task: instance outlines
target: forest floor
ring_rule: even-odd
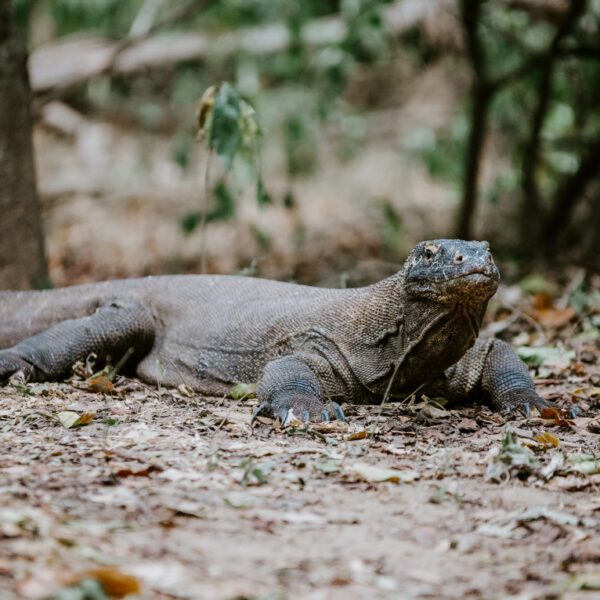
[[[2,600],[54,597],[63,600],[102,599],[112,597],[216,599],[456,598],[587,599],[600,595],[600,359],[597,309],[524,308],[527,313],[491,307],[488,329],[507,336],[537,368],[534,372],[540,395],[581,411],[574,419],[555,412],[507,421],[485,407],[468,406],[451,408],[420,400],[381,407],[344,406],[348,421],[282,430],[266,418],[250,428],[250,417],[255,399],[201,398],[186,389],[156,389],[131,379],[120,378],[112,391],[98,381],[75,377],[67,383],[12,385],[0,389],[0,594]]]

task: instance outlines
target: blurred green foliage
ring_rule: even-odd
[[[545,209],[550,210],[549,201],[565,179],[577,170],[587,142],[600,136],[600,0],[591,0],[566,42],[566,48],[585,47],[595,49],[597,55],[584,58],[566,52],[555,61],[549,94],[548,110],[544,115],[541,136],[541,155],[536,174]],[[514,203],[515,193],[521,182],[521,169],[531,131],[532,120],[538,102],[541,73],[544,63],[540,60],[540,67],[527,70],[498,89],[491,104],[490,127],[505,150],[507,161],[498,172],[495,180],[486,190],[486,198],[493,202]],[[478,25],[485,55],[485,69],[489,80],[499,79],[547,52],[559,26],[550,19],[541,18],[533,11],[510,9],[505,3],[489,1],[483,3],[482,17]],[[419,152],[430,174],[452,184],[459,190],[463,184],[465,155],[468,130],[468,116],[461,112],[454,119],[451,126],[441,131],[422,132],[413,147]]]
[[[212,117],[208,145],[234,174],[227,182],[221,181],[214,187],[215,206],[208,218],[227,218],[235,213],[235,199],[240,183],[255,185],[258,204],[273,202],[294,207],[293,179],[313,175],[325,153],[332,149],[344,161],[360,153],[366,135],[364,113],[385,94],[375,89],[368,100],[356,101],[347,90],[356,73],[373,73],[379,65],[387,68],[401,57],[416,71],[436,60],[453,60],[461,74],[468,72],[463,31],[456,11],[457,42],[434,44],[423,29],[414,28],[395,38],[388,30],[382,13],[391,0],[162,0],[153,21],[159,33],[194,32],[235,34],[250,27],[285,26],[290,42],[284,50],[269,54],[245,52],[183,63],[129,76],[102,76],[71,92],[69,101],[80,109],[119,107],[146,129],[170,130],[172,159],[183,169],[195,168],[193,110],[204,90],[217,83],[219,98]],[[539,160],[534,167],[543,210],[551,211],[553,195],[577,172],[590,141],[600,139],[600,0],[588,0],[584,12],[566,38],[563,52],[553,66],[547,109],[542,119]],[[490,202],[514,204],[523,180],[522,168],[530,142],[532,120],[539,104],[544,61],[540,60],[536,68],[527,69],[494,90],[488,117],[495,145],[502,148],[502,164],[483,191]],[[561,21],[543,2],[536,10],[523,9],[527,2],[486,1],[481,4],[481,17],[477,24],[487,78],[494,82],[550,51]],[[55,37],[88,32],[125,40],[148,0],[12,0],[19,23],[31,31],[41,23]],[[450,183],[458,196],[465,185],[465,167],[468,154],[470,98],[466,78],[457,75],[456,87],[462,90],[465,102],[447,127],[417,127],[401,141],[402,147],[418,155],[431,176]],[[271,198],[260,171],[260,156],[248,130],[247,107],[255,107],[263,129],[279,141],[289,182],[283,197]],[[339,18],[343,35],[337,42],[318,48],[304,42],[305,28],[319,18]],[[390,241],[401,236],[402,225],[390,204],[384,204],[382,210],[383,236]],[[190,216],[183,224],[188,231],[194,228],[198,216]],[[593,53],[587,56],[569,51],[580,47]],[[324,130],[333,144],[323,148]],[[178,10],[184,10],[185,18],[170,19]]]

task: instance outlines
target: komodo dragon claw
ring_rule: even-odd
[[[262,415],[267,415],[268,413],[269,404],[265,402],[261,402],[254,410],[251,418],[250,425],[253,426],[257,418]]]
[[[252,415],[250,423],[252,427],[259,416],[265,416],[274,417],[278,419],[283,427],[287,427],[296,417],[292,409],[286,406],[281,406],[275,410],[269,402],[264,401],[255,408]],[[340,405],[336,402],[331,401],[330,403],[330,411],[324,408],[321,412],[320,417],[322,422],[328,422],[332,419],[341,421],[345,421],[345,415]],[[311,422],[311,415],[308,410],[304,410],[302,414],[302,419],[305,424]]]
[[[528,389],[522,390],[512,390],[498,398],[495,403],[500,412],[506,415],[513,415],[518,412],[522,413],[526,418],[530,418],[532,406],[541,412],[543,409],[552,408],[558,408],[556,404],[551,401],[546,400],[540,397],[535,391]]]
[[[336,402],[331,402],[334,412],[336,419],[340,421],[345,421],[345,415],[340,405]]]

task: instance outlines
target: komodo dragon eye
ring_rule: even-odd
[[[432,244],[427,246],[426,246],[424,250],[424,255],[426,259],[431,260],[434,256],[434,255],[438,253],[440,247]]]

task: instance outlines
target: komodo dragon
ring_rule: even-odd
[[[69,375],[73,364],[92,353],[117,358],[134,348],[127,366],[143,381],[175,387],[183,383],[206,395],[226,395],[234,384],[256,382],[259,404],[255,414],[271,415],[287,425],[293,418],[319,421],[345,417],[337,402],[380,403],[385,399],[400,400],[417,391],[449,398],[486,398],[494,408],[510,413],[548,405],[537,395],[527,369],[507,343],[494,339],[476,339],[487,304],[499,285],[499,275],[486,242],[441,239],[419,243],[411,252],[400,272],[372,286],[353,289],[324,289],[244,277],[203,275],[161,276],[84,285],[48,291],[0,292],[0,383],[19,371],[30,381],[55,380]]]

